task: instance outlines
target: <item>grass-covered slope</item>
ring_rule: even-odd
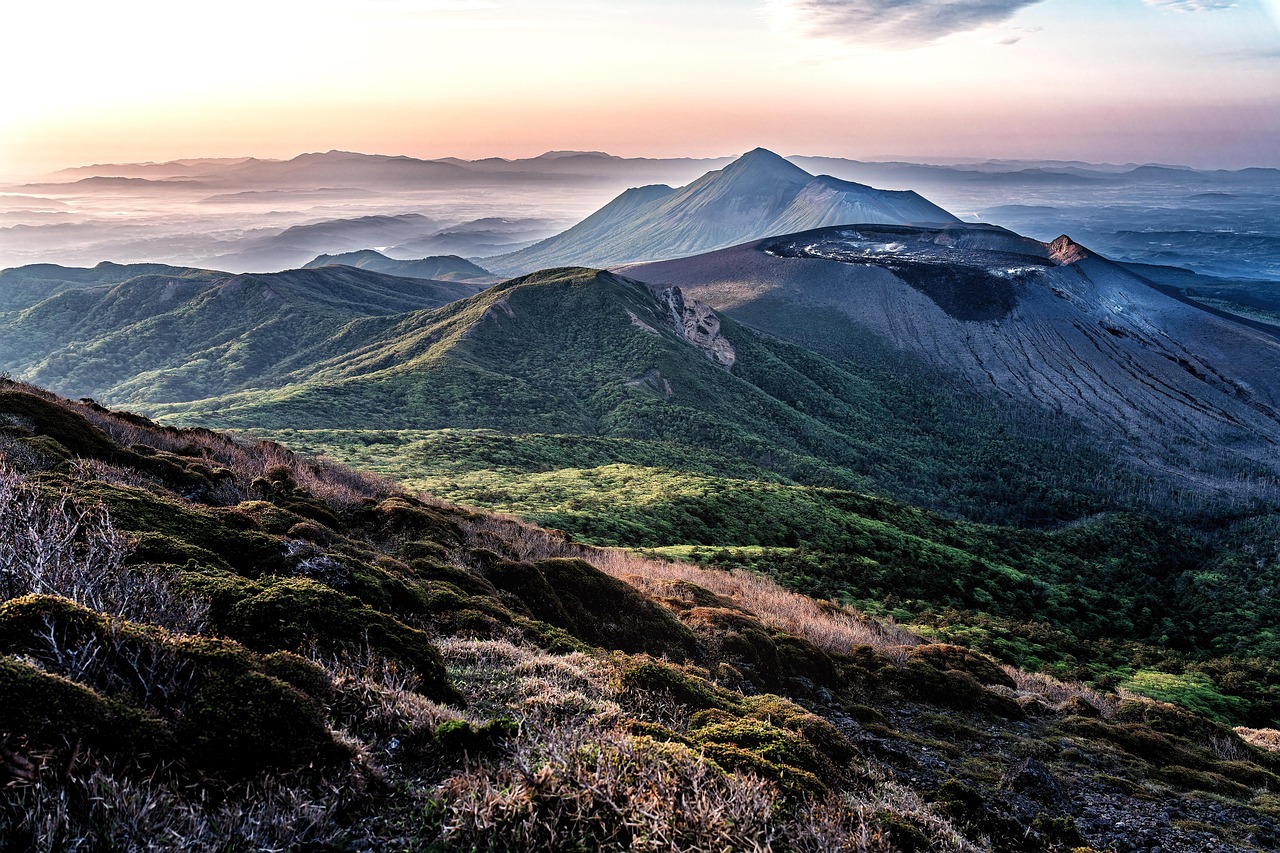
[[[651,561],[569,544],[562,535],[407,495],[389,483],[295,454],[278,445],[238,441],[204,430],[178,430],[6,382],[0,389],[0,766],[0,847],[28,848],[531,850],[1109,850],[1126,843],[1175,850],[1273,849],[1280,827],[1271,787],[1280,783],[1274,732],[1239,730],[1150,700],[1106,694],[1007,668],[959,646],[932,644],[839,607],[788,593],[754,574]]]
[[[506,282],[474,297],[433,311],[361,320],[307,354],[312,363],[288,375],[278,389],[167,406],[152,405],[151,412],[191,422],[255,429],[477,429],[646,441],[661,452],[651,464],[684,471],[691,456],[703,451],[768,479],[878,491],[981,518],[1012,518],[1039,524],[1107,507],[1124,491],[1124,474],[1112,478],[1109,458],[1078,438],[1072,421],[1047,415],[1034,419],[995,410],[923,365],[885,352],[841,365],[795,345],[764,336],[671,293],[655,292],[629,279],[589,269],[551,270]],[[624,462],[625,444],[616,444],[613,461]],[[1099,489],[1102,476],[1116,480]]]
[[[192,399],[247,388],[273,387],[293,359],[304,358],[308,349],[323,343],[357,318],[400,313],[437,306],[475,293],[479,286],[393,277],[342,266],[257,275],[242,275],[150,265],[100,265],[90,270],[44,266],[16,268],[0,274],[0,362],[10,372],[62,390],[90,389],[101,398],[153,403]]]

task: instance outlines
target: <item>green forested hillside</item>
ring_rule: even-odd
[[[486,429],[517,436],[533,433],[647,441],[657,453],[705,451],[794,482],[882,492],[926,506],[982,518],[1044,524],[1123,504],[1134,490],[1102,450],[1082,439],[1068,420],[1001,412],[908,358],[885,355],[841,364],[721,318],[715,340],[735,353],[732,366],[720,365],[682,337],[664,302],[639,283],[597,271],[563,269],[514,280],[439,310],[358,321],[308,353],[309,366],[277,374],[277,388],[173,405],[150,405],[149,411],[185,422],[237,428],[274,429]],[[554,451],[528,470],[564,467]],[[603,445],[617,448],[612,461],[625,462],[628,444]]]
[[[1224,726],[1220,701],[1199,714],[1129,693],[1105,692],[1008,667],[958,645],[928,642],[894,625],[786,591],[753,573],[662,562],[576,545],[555,532],[407,494],[393,483],[271,445],[198,429],[181,431],[4,380],[0,385],[0,551],[0,845],[5,849],[256,849],[541,850],[1012,851],[1050,853],[1178,843],[1242,853],[1271,849],[1280,837],[1280,761],[1270,732]],[[828,495],[863,521],[843,531],[956,566],[961,545],[1004,549],[988,558],[995,573],[1017,582],[1016,540],[879,499]],[[1181,700],[1214,698],[1202,675],[1137,672],[1128,685]],[[1113,554],[1114,540],[1142,541],[1142,525],[1071,546],[1082,558],[1133,559],[1148,565],[1171,556],[1154,546]]]
[[[7,371],[71,393],[90,393],[105,399],[149,403],[187,400],[247,388],[270,388],[293,366],[308,364],[307,351],[323,344],[355,319],[437,306],[477,292],[476,285],[397,278],[342,266],[256,275],[145,265],[101,264],[89,271],[48,265],[7,270],[0,274],[0,361]]]
[[[452,501],[520,514],[592,543],[654,549],[724,565],[748,567],[811,594],[855,604],[980,648],[1008,661],[1102,684],[1119,683],[1203,704],[1225,720],[1269,726],[1277,714],[1273,613],[1265,593],[1278,561],[1248,559],[1249,529],[1269,529],[1270,518],[1244,507],[1182,526],[1143,515],[1144,495],[1160,489],[1127,470],[1065,418],[998,409],[908,357],[847,340],[839,362],[754,331],[667,292],[601,271],[566,268],[517,279],[441,308],[347,319],[327,336],[301,339],[287,313],[268,316],[266,325],[245,339],[276,347],[289,334],[288,357],[259,364],[252,374],[265,389],[149,405],[148,412],[184,423],[249,429],[377,471]],[[144,373],[136,379],[160,400],[189,367]],[[253,277],[244,287],[255,299],[301,286],[298,278]],[[125,312],[132,293],[154,296],[155,278],[113,286],[110,304]],[[350,295],[332,288],[321,303],[354,312],[367,285],[352,279]],[[240,313],[193,310],[180,315],[232,326],[255,314],[250,303]],[[225,283],[192,299],[235,301],[241,291]],[[1220,595],[1231,586],[1259,591],[1257,600]],[[1160,675],[1191,680],[1171,686],[1153,679]],[[378,286],[410,287],[396,278]]]

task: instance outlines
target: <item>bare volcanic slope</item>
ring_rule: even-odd
[[[516,274],[567,264],[597,266],[685,256],[737,244],[747,240],[825,226],[858,223],[939,224],[959,222],[955,217],[913,192],[880,190],[826,176],[816,177],[768,150],[757,148],[720,170],[710,172],[681,189],[658,185],[630,189],[573,228],[520,251],[487,259],[483,265],[497,273]]]
[[[1280,344],[1269,327],[1214,312],[1171,294],[1062,236],[1048,245],[993,226],[904,227],[862,226],[823,229],[755,242],[696,257],[627,267],[627,274],[659,287],[674,286],[741,322],[845,361],[885,347],[915,355],[999,403],[1067,414],[1100,440],[1116,441],[1126,457],[1147,470],[1230,491],[1274,481],[1280,432]]]

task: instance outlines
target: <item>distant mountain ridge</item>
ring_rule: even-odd
[[[493,279],[492,273],[473,263],[455,255],[434,256],[411,260],[396,260],[374,250],[361,250],[334,255],[321,255],[305,265],[302,269],[311,269],[334,265],[348,266],[402,277],[444,281],[461,281],[478,278]]]
[[[439,231],[440,222],[418,213],[393,215],[369,215],[346,219],[332,219],[292,226],[279,232],[246,239],[237,244],[232,252],[214,257],[209,263],[222,268],[245,269],[256,272],[284,270],[301,266],[320,254],[356,251],[372,247],[384,247]]]
[[[720,170],[708,173],[681,189],[660,185],[629,189],[573,228],[517,252],[485,259],[486,266],[498,273],[515,274],[561,265],[605,266],[642,260],[657,260],[696,254],[758,238],[831,225],[862,223],[889,224],[943,224],[960,222],[956,217],[911,191],[885,191],[825,176],[814,176],[767,149],[757,148]]]
[[[46,265],[0,271],[0,364],[9,370],[108,399],[174,401],[251,388],[273,388],[275,376],[315,346],[322,346],[353,321],[382,314],[398,314],[439,306],[475,294],[481,285],[395,277],[343,265],[266,274],[239,274],[162,266],[102,264],[90,271]]]

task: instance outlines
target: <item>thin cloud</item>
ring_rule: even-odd
[[[404,10],[422,13],[486,11],[501,8],[499,3],[488,0],[377,0],[375,1],[389,6],[393,5],[402,7]]]
[[[1145,0],[1146,5],[1157,8],[1183,12],[1198,12],[1215,11],[1232,8],[1238,4],[1234,0]]]
[[[968,31],[1007,21],[1020,9],[1039,3],[1043,0],[779,0],[773,5],[806,34],[838,38],[849,41],[898,44],[924,44],[954,33]]]
[[[1006,45],[1011,45],[1016,44],[1026,37],[1039,33],[1043,31],[1043,27],[1026,27],[1011,30],[1003,38],[999,40],[999,44]]]

